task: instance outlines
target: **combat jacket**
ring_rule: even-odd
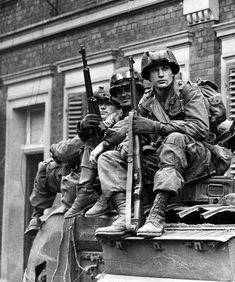
[[[163,103],[156,98],[157,95],[154,89],[147,90],[139,104],[140,114],[143,116],[155,121],[159,121],[158,137],[152,133],[151,138],[153,142],[160,136],[164,137],[173,132],[179,132],[183,134],[186,134],[192,137],[196,140],[205,140],[209,134],[209,121],[207,109],[205,105],[204,98],[198,89],[189,83],[181,83],[173,90],[169,94],[167,98]],[[123,141],[126,137],[126,134],[128,130],[127,120],[117,123],[112,129],[108,129],[105,135],[105,141],[111,144],[116,145]]]
[[[174,132],[179,132],[183,134],[186,134],[192,137],[196,140],[204,140],[208,136],[209,132],[209,121],[207,108],[206,108],[203,96],[197,88],[192,86],[190,83],[185,83],[178,86],[176,90],[169,94],[167,98],[164,102],[160,102],[156,97],[156,93],[153,88],[147,93],[144,96],[142,100],[139,105],[141,114],[146,117],[160,122],[159,135],[166,136]]]

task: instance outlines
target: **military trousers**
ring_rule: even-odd
[[[91,162],[89,160],[90,154],[93,149],[93,147],[89,146],[84,146],[83,152],[81,158],[80,171],[81,169],[79,183],[79,188],[83,187],[84,188],[92,189],[93,187],[93,185],[97,177],[97,168],[96,164],[91,164]]]
[[[170,192],[174,194],[181,188],[183,187],[185,181],[191,180],[207,173],[209,174],[212,169],[211,154],[209,150],[200,142],[195,141],[193,138],[187,135],[179,133],[172,133],[166,137],[161,146],[155,151],[157,163],[156,167],[158,167],[153,180],[153,190],[155,191],[162,190]],[[127,173],[127,160],[121,152],[117,150],[111,150],[113,151],[108,151],[101,154],[98,160],[98,172],[100,180],[102,192],[106,197],[110,197],[113,193],[126,191]]]
[[[54,159],[50,159],[46,161],[44,161],[39,163],[38,168],[38,170],[34,181],[34,185],[33,190],[30,196],[30,202],[33,207],[39,209],[44,210],[51,207],[55,199],[58,192],[61,192],[60,183],[61,183],[62,171],[62,164],[56,162],[52,160]]]

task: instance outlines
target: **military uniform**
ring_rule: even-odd
[[[50,208],[53,204],[56,197],[57,193],[62,193],[61,200],[63,211],[64,212],[69,209],[72,205],[76,195],[75,191],[76,187],[76,182],[78,181],[79,175],[80,156],[84,143],[77,136],[72,139],[65,140],[51,146],[50,151],[53,157],[45,161],[39,163],[37,173],[34,182],[34,186],[30,198],[30,202],[34,209],[33,211],[32,218],[25,232],[28,235],[35,235],[40,228],[41,223],[39,217],[43,215],[44,210]]]
[[[113,139],[116,144],[119,144],[119,135],[121,135],[120,143],[122,139],[122,132],[125,138],[125,131],[122,130],[124,125],[126,124],[125,118],[128,114],[131,109],[131,104],[130,81],[130,69],[127,67],[123,67],[116,70],[116,71],[112,76],[110,80],[110,89],[111,99],[120,103],[123,111],[123,115],[121,116],[120,120],[107,129],[104,134],[104,138],[100,145],[102,145],[102,151],[108,150],[110,148],[114,147],[114,144],[106,141],[109,135],[116,132],[118,127],[120,130],[117,135],[113,136]],[[85,214],[86,217],[94,217],[103,214],[108,211],[109,204],[107,200],[109,199],[106,193],[102,193],[97,201]],[[133,73],[136,83],[136,99],[139,100],[143,95],[145,89],[143,84],[143,80],[138,72],[134,70]],[[109,167],[107,166],[101,175],[99,173],[99,179],[102,186],[103,186],[103,175],[107,179],[106,173],[110,174]],[[101,146],[97,146],[94,151]],[[98,154],[102,153],[100,150]],[[117,176],[116,172],[113,173]],[[115,202],[114,205],[115,208]]]
[[[143,144],[145,149],[145,145],[152,145],[153,151],[157,158],[156,171],[153,182],[153,190],[156,194],[153,206],[148,217],[145,225],[137,231],[137,235],[146,237],[151,236],[159,236],[162,234],[165,222],[165,210],[169,197],[175,195],[179,189],[183,187],[184,182],[209,173],[217,168],[212,160],[215,157],[208,148],[203,142],[208,139],[209,133],[209,122],[208,113],[203,96],[198,89],[189,83],[178,83],[177,83],[174,77],[172,83],[166,89],[167,96],[163,97],[158,94],[154,88],[148,91],[144,96],[140,104],[140,112],[143,117],[137,118],[133,125],[133,132],[144,132],[143,128],[147,128],[146,133],[149,138],[149,144]],[[107,151],[100,156],[98,162],[98,171],[101,182],[102,192],[109,197],[116,194],[124,194],[126,189],[127,175],[127,159],[125,151],[124,142],[119,146],[119,150]],[[169,65],[173,74],[176,74],[179,70],[179,66],[172,52],[167,50],[162,50],[153,54],[152,58],[149,58],[149,54],[143,56],[144,62],[142,68],[142,78],[149,79],[149,71],[156,65]],[[96,234],[112,234],[123,235],[126,231],[125,220],[125,216],[121,216],[118,222],[114,222],[112,226],[97,229]],[[121,129],[106,135],[106,142],[113,143],[115,138],[120,141],[125,138],[124,130],[128,127],[124,126]],[[228,161],[228,165],[224,169],[216,172],[222,174],[228,169],[231,158],[231,155],[226,150],[224,155]],[[125,214],[125,206],[122,201],[122,215]]]
[[[102,87],[94,95],[97,99],[99,103],[104,102],[112,104],[116,107],[116,111],[110,114],[105,120],[101,121],[101,119],[98,115],[94,114],[89,114],[85,116],[83,120],[79,121],[77,125],[77,132],[79,137],[84,143],[81,154],[80,172],[80,176],[76,188],[76,196],[72,205],[69,210],[65,214],[64,218],[71,218],[80,215],[87,209],[96,202],[99,196],[97,192],[98,191],[93,188],[97,178],[97,169],[96,165],[90,163],[89,160],[90,154],[94,147],[94,146],[99,144],[103,135],[107,128],[111,127],[118,121],[122,118],[123,112],[119,110],[120,106],[118,102],[114,101],[111,101],[110,96]],[[97,134],[97,138],[95,141],[93,136],[94,134],[94,127]]]

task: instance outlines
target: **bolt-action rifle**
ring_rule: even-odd
[[[143,172],[142,165],[143,161],[142,157],[141,136],[133,134],[133,119],[135,115],[138,115],[138,103],[136,85],[136,80],[134,74],[134,70],[133,66],[134,62],[133,57],[130,57],[129,59],[130,77],[130,86],[132,102],[132,109],[129,113],[128,140],[128,155],[127,160],[128,164],[127,171],[126,201],[126,227],[128,231],[134,231],[141,227],[143,223],[143,206],[142,201],[143,179]],[[132,201],[133,203],[133,213],[133,219],[131,215],[132,208]]]
[[[80,54],[82,55],[83,69],[84,79],[86,91],[88,106],[88,112],[91,114],[96,114],[100,116],[100,112],[97,99],[94,97],[93,92],[91,80],[90,73],[89,69],[87,65],[86,51],[84,47],[81,47]],[[90,131],[90,140],[92,144],[91,145],[95,146],[98,144],[99,138],[98,130],[97,129]]]

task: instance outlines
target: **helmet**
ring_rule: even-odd
[[[94,92],[94,96],[97,100],[98,102],[100,101],[104,101],[109,102],[119,108],[121,107],[119,102],[112,99],[110,98],[112,98],[110,94],[107,89],[106,90],[103,86],[99,86],[99,89],[98,90]]]
[[[143,55],[141,63],[141,67],[142,71],[141,72],[143,79],[149,80],[149,73],[151,69],[154,65],[161,64],[168,64],[170,67],[173,73],[173,74],[177,74],[179,72],[180,68],[178,63],[172,51],[166,48],[158,51],[146,51]]]
[[[97,89],[94,93],[94,97],[99,101],[100,100],[104,100],[109,101],[110,99],[110,95],[108,91],[102,86],[99,86],[98,91]]]
[[[119,68],[112,76],[110,80],[110,93],[112,97],[112,98],[116,96],[115,93],[115,91],[116,89],[125,85],[130,85],[130,81],[131,77],[130,75],[130,71],[128,67],[121,67],[123,68]],[[136,86],[141,90],[139,91],[144,92],[145,88],[144,89],[143,81],[140,74],[136,71],[134,71],[134,77],[136,80]]]

